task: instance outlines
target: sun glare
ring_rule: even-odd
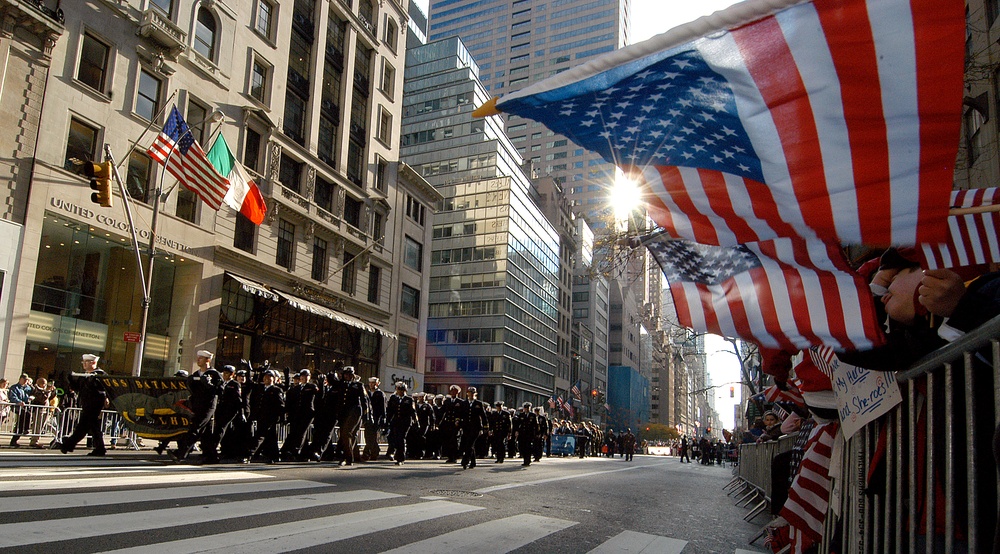
[[[614,210],[616,220],[624,220],[628,218],[631,213],[639,207],[641,200],[639,186],[635,181],[626,177],[619,175],[611,194],[610,202]]]

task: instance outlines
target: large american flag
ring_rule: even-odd
[[[196,141],[176,107],[174,105],[161,133],[154,140],[147,153],[153,160],[162,165],[187,188],[194,192],[212,209],[218,211],[230,186],[229,181],[217,171],[207,158],[206,153]]]
[[[727,10],[602,57],[499,99],[495,110],[536,120],[629,171],[641,173],[648,188],[648,202],[654,219],[673,235],[706,244],[730,245],[787,236],[817,238],[841,244],[898,245],[943,241],[961,120],[965,26],[963,3],[932,0],[747,0]]]
[[[849,269],[839,250],[817,241],[783,238],[734,246],[703,245],[680,239],[673,240],[661,234],[646,239],[645,244],[664,272],[681,324],[699,331],[752,340],[764,348],[794,351],[816,345],[825,345],[837,350],[865,350],[881,344],[884,339],[877,322],[873,301],[866,282]]]
[[[991,263],[1000,263],[1000,212],[987,210],[980,213],[955,214],[948,217],[948,236],[946,242],[935,244],[922,244],[920,249],[925,260],[924,267],[929,269],[950,268],[985,265]],[[969,208],[985,208],[1000,204],[1000,189],[996,188],[953,191],[951,206],[958,209]]]

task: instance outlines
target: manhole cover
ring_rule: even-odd
[[[482,494],[470,491],[456,490],[430,490],[430,494],[439,496],[465,498],[480,498],[484,496]]]

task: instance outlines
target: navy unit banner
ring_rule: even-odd
[[[168,377],[140,377],[108,375],[101,378],[106,389],[111,405],[122,417],[128,428],[142,438],[161,439],[169,439],[186,433],[192,413],[187,404],[189,393],[184,378]]]

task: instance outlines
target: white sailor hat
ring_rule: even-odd
[[[99,356],[92,354],[84,354],[80,357],[82,361],[89,361],[96,362],[99,360]]]
[[[203,357],[211,359],[215,356],[212,352],[205,350],[198,350],[196,353],[197,357]]]

